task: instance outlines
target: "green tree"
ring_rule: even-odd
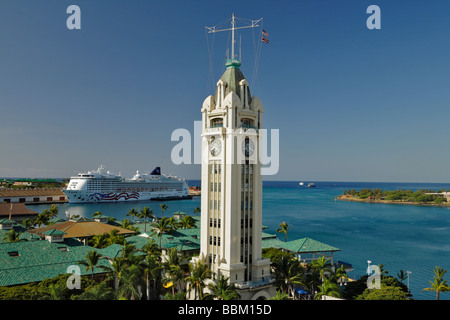
[[[48,211],[48,220],[49,220],[58,216],[59,211],[58,207],[54,204],[52,204]]]
[[[151,228],[152,226],[152,235],[157,235],[157,236],[160,240],[160,248],[162,248],[162,235],[172,230],[170,223],[172,221],[165,217],[164,217],[159,220],[159,221],[152,223]]]
[[[182,227],[180,228],[186,229],[195,228],[196,226],[196,221],[192,216],[186,215],[188,216],[184,216],[179,222],[178,225]]]
[[[48,216],[49,212],[46,208],[44,211],[34,218],[33,222],[36,226],[37,224],[39,229],[42,224],[44,224],[44,225],[48,223]]]
[[[20,239],[21,232],[16,232],[15,229],[12,229],[3,237],[2,241],[4,242],[13,243],[21,241],[26,239]]]
[[[30,230],[33,228],[33,220],[30,218],[26,218],[24,219],[23,219],[21,223],[22,223],[22,225],[26,227],[29,231]]]
[[[404,270],[400,270],[398,274],[397,272],[397,276],[401,283],[403,283],[403,281],[407,279],[407,274]]]
[[[112,229],[108,235],[108,242],[109,242],[108,246],[114,244],[116,244],[125,245],[126,241],[124,236],[119,234],[119,230],[117,229]]]
[[[336,284],[327,279],[324,279],[323,284],[318,286],[319,291],[318,292],[314,297],[314,299],[319,300],[324,296],[327,296],[339,298],[341,297],[339,286]]]
[[[146,293],[147,299],[158,296],[158,288],[161,281],[161,272],[163,268],[161,264],[161,256],[158,254],[154,254],[151,252],[157,252],[153,250],[155,249],[150,249],[145,257],[145,261],[144,274],[146,285]]]
[[[107,247],[110,244],[109,239],[110,238],[108,233],[105,232],[105,233],[93,236],[91,240],[89,241],[91,245],[95,248],[99,248],[99,249]]]
[[[380,289],[370,289],[366,288],[362,294],[356,297],[356,300],[408,300],[408,294],[401,288],[397,286],[387,286],[381,283]]]
[[[114,300],[115,296],[114,291],[109,287],[105,281],[103,281],[97,285],[91,286],[85,290],[82,294],[77,297],[77,300]]]
[[[331,271],[330,266],[331,268],[330,260],[325,258],[324,255],[316,260],[312,261],[312,268],[318,271],[320,275],[320,278],[322,282],[324,281],[325,273],[328,272],[330,273]]]
[[[292,291],[293,286],[305,286],[304,278],[305,272],[304,268],[299,261],[295,258],[293,253],[286,252],[275,248],[271,248],[263,251],[263,256],[271,260],[271,265],[275,278],[275,282],[278,289],[284,292],[290,296]]]
[[[357,297],[363,294],[367,288],[367,282],[369,275],[365,275],[356,280],[357,281],[348,282],[347,285],[342,293],[344,299],[357,299]],[[392,276],[389,276],[385,274],[381,274],[381,288],[386,287],[397,287],[404,292],[406,298],[412,297],[408,290],[407,286],[402,283],[396,278]],[[403,298],[403,293],[402,295],[400,298]],[[368,292],[364,293],[368,295]],[[385,290],[390,290],[389,288]]]
[[[146,228],[147,224],[147,219],[153,219],[154,217],[153,210],[152,210],[148,207],[144,207],[144,208],[140,210],[140,214],[139,217],[144,219],[144,223],[145,227],[144,228],[144,232],[147,232]]]
[[[118,290],[122,276],[123,273],[127,266],[127,261],[121,257],[115,257],[114,259],[110,260],[110,264],[109,266],[105,266],[103,265],[99,267],[108,273],[108,277],[112,277],[114,280],[114,290]]]
[[[229,278],[222,275],[220,275],[218,280],[216,281],[218,282],[208,284],[208,288],[211,290],[212,294],[211,296],[215,297],[218,300],[237,300],[239,297],[238,293],[235,287],[234,286],[229,284]]]
[[[129,216],[134,220],[135,217],[138,216],[139,213],[138,212],[136,209],[132,208],[131,211],[130,209],[126,215],[127,216]]]
[[[162,203],[161,202],[160,206],[162,214],[162,217],[164,217],[164,210],[165,212],[168,208],[168,206],[166,204]]]
[[[196,207],[196,209],[195,207],[193,211],[194,215],[195,215],[201,212],[201,209],[199,207]]]
[[[118,290],[118,295],[119,299],[129,299],[133,300],[140,299],[142,295],[140,288],[143,280],[143,269],[139,265],[135,264],[131,264],[130,266],[125,269],[122,275],[122,279],[121,284]]]
[[[281,290],[277,290],[276,292],[276,296],[270,298],[269,300],[289,300],[289,296],[285,292]]]
[[[126,229],[134,231],[138,231],[138,228],[137,227],[133,227],[130,221],[131,220],[125,219],[122,222],[122,227]]]
[[[426,288],[425,288],[421,291],[435,291],[436,293],[436,300],[439,300],[441,291],[442,292],[446,292],[450,291],[450,287],[447,284],[447,280],[442,279],[447,271],[447,270],[440,267],[436,266],[434,270],[434,279],[433,281],[429,281],[430,283],[430,287]]]
[[[197,295],[201,301],[203,298],[203,289],[205,285],[205,280],[211,275],[211,270],[204,264],[199,259],[197,262],[189,264],[190,276],[186,277],[185,281],[189,283],[189,287],[187,291],[190,292],[193,287],[194,289],[194,299],[197,299]]]
[[[85,260],[80,260],[78,263],[85,266],[87,273],[90,269],[91,271],[91,279],[93,279],[94,271],[101,259],[106,259],[95,250],[91,250],[85,257]]]
[[[275,231],[279,233],[284,233],[285,235],[285,242],[287,242],[287,234],[288,230],[290,227],[284,220],[279,226],[279,228]]]

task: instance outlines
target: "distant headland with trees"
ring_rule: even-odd
[[[361,202],[375,203],[399,204],[429,206],[450,206],[450,190],[444,190],[442,189],[437,191],[426,189],[422,189],[414,191],[412,190],[387,190],[366,188],[361,190],[344,190],[343,194],[337,197],[338,200]]]

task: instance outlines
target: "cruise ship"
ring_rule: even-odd
[[[95,171],[89,171],[86,173],[79,173],[77,176],[71,177],[67,188],[63,190],[71,203],[113,202],[156,200],[166,200],[189,199],[193,197],[189,193],[188,186],[186,180],[166,175],[162,175],[160,167],[156,167],[150,174],[140,174],[138,170],[135,175],[130,179],[123,178],[120,174],[116,175],[104,170],[103,165]]]

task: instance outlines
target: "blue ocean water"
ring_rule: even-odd
[[[434,292],[421,290],[429,285],[429,280],[433,280],[435,265],[450,270],[450,208],[426,207],[405,205],[360,203],[334,200],[345,189],[379,188],[387,190],[402,189],[450,189],[450,184],[432,183],[315,182],[316,188],[299,187],[298,182],[283,182],[265,181],[263,185],[263,224],[269,228],[266,232],[274,233],[281,222],[286,221],[290,226],[287,240],[308,237],[341,249],[335,254],[335,258],[352,264],[355,270],[349,275],[356,279],[365,274],[368,266],[367,261],[371,260],[373,265],[383,264],[389,275],[396,276],[400,270],[411,271],[409,283],[413,298],[419,300],[435,300]],[[127,212],[132,208],[138,209],[148,205],[156,214],[161,215],[159,202],[144,202],[105,204],[84,204],[80,205],[64,204],[59,205],[61,218],[65,218],[65,212],[90,217],[96,210],[120,220],[126,217]],[[200,197],[195,197],[191,200],[167,201],[168,210],[163,214],[169,216],[178,210],[192,214],[195,207],[200,207]],[[48,205],[34,205],[30,208],[39,212],[49,207]],[[442,293],[440,297],[443,301],[450,299],[450,293]],[[190,185],[200,185],[200,181],[189,181]],[[284,235],[279,234],[279,239],[284,239]],[[446,278],[450,280],[450,272]]]

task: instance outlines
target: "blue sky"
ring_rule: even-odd
[[[266,176],[265,180],[449,182],[450,140],[450,78],[450,2],[438,1],[312,0],[300,1],[161,1],[2,0],[0,6],[0,176],[25,177],[66,177],[104,164],[109,170],[129,176],[136,170],[149,171],[160,165],[163,172],[191,179],[200,178],[200,165],[173,165],[169,155],[176,142],[170,141],[173,130],[183,127],[193,132],[194,121],[201,120],[200,108],[224,69],[223,63],[228,34],[217,34],[214,40],[214,82],[210,79],[207,40],[204,27],[218,24],[230,18],[233,12],[239,17],[251,19],[264,18],[263,25],[270,35],[270,45],[263,45],[255,86],[250,90],[264,102],[264,128],[280,130],[280,167],[277,176]],[[252,32],[243,33],[243,73],[251,80],[253,61]],[[366,9],[371,3],[381,7],[381,30],[368,30]],[[66,7],[76,3],[81,9],[81,30],[68,30]]]

